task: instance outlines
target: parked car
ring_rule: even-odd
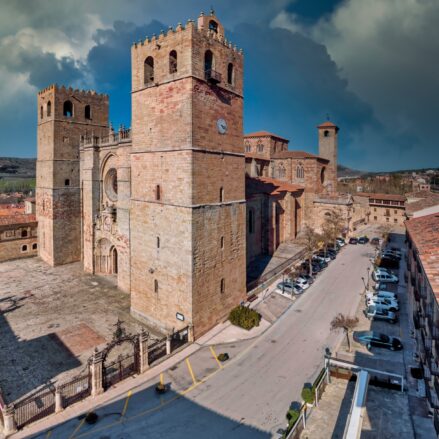
[[[275,292],[286,297],[291,298],[295,295],[298,295],[303,293],[303,289],[302,289],[296,285],[292,284],[291,282],[285,281],[284,282],[280,282],[277,286]]]
[[[403,349],[403,346],[401,342],[398,338],[392,337],[385,334],[380,333],[372,331],[354,331],[353,334],[353,339],[358,343],[365,346],[369,349],[372,347],[376,347],[389,349],[393,351]]]
[[[372,238],[370,242],[371,242],[372,245],[380,245],[381,243],[381,239],[377,237],[373,237],[375,238]]]
[[[376,273],[375,270],[372,275],[372,277],[375,282],[388,283],[398,283],[399,281],[398,277],[392,274],[381,272]]]
[[[374,269],[374,273],[377,274],[391,274],[389,270],[389,269],[382,267],[377,267]]]
[[[313,256],[313,260],[315,260],[319,262],[325,262],[327,263],[331,261],[331,258],[328,256],[324,257],[326,256],[323,254],[318,253]]]
[[[366,293],[366,298],[375,297],[386,298],[390,299],[397,300],[397,296],[396,293],[391,292],[383,290],[379,290],[376,292],[375,293],[370,291]]]
[[[332,251],[327,250],[325,254],[325,251],[319,251],[317,254],[317,255],[325,260],[325,262],[330,262],[330,261],[335,259],[336,257],[336,253]]]
[[[382,252],[382,257],[383,257],[387,258],[392,259],[399,262],[401,260],[401,256],[399,256],[392,252],[387,251],[383,251],[385,252]]]
[[[399,265],[400,265],[398,260],[393,258],[385,257],[384,256],[378,259],[378,266],[382,268],[395,269],[399,269]]]
[[[298,277],[301,278],[305,279],[308,283],[309,285],[313,284],[314,280],[314,278],[308,274],[306,273],[307,274],[302,274]]]
[[[298,277],[293,280],[291,280],[291,281],[294,286],[298,286],[300,288],[304,290],[308,289],[310,285],[309,284],[306,280],[301,277]]]
[[[353,237],[349,239],[349,244],[353,244],[354,245],[358,244],[358,239],[354,237]]]
[[[366,244],[370,241],[369,240],[367,237],[363,236],[364,237],[360,237],[358,240],[358,244]]]
[[[379,282],[375,284],[373,288],[374,288],[375,291],[386,290],[388,289],[388,284],[386,283]]]
[[[377,305],[371,305],[366,308],[365,313],[366,317],[370,320],[382,320],[387,321],[391,323],[396,323],[397,321],[397,317],[395,313],[385,309]]]
[[[341,247],[345,246],[346,244],[345,240],[343,238],[339,237],[340,238],[336,238],[336,240],[337,244]]]
[[[374,296],[370,298],[366,298],[366,305],[368,306],[372,305],[376,305],[393,312],[395,312],[399,311],[399,307],[398,302],[394,299],[385,298]]]

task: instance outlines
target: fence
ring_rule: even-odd
[[[79,375],[70,381],[64,384],[60,385],[59,390],[62,395],[64,408],[81,400],[87,397],[91,394],[91,385],[90,374],[88,373],[83,375]]]
[[[46,388],[27,398],[14,404],[15,412],[15,421],[18,429],[26,425],[49,415],[55,413],[55,394],[53,390]]]
[[[148,360],[150,364],[156,361],[165,356],[166,356],[167,351],[166,350],[166,338],[161,339],[157,340],[150,345],[148,347]]]

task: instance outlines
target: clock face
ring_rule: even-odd
[[[225,134],[227,131],[227,124],[225,120],[221,118],[217,120],[217,128],[219,133],[221,134]]]

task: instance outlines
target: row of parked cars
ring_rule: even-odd
[[[400,251],[395,246],[387,249],[380,251],[376,260],[376,267],[372,273],[372,279],[376,282],[373,290],[366,292],[365,300],[366,304],[365,315],[368,319],[384,321],[394,324],[398,321],[398,313],[400,309],[397,293],[388,290],[389,284],[397,284],[399,281],[399,277],[391,272],[391,268],[399,268],[399,262],[402,256]],[[374,331],[356,331],[353,335],[354,340],[368,348],[377,347],[393,350],[399,350],[403,349],[403,345],[398,338]],[[386,267],[387,260],[392,261],[391,267]],[[384,260],[384,266],[380,263]]]
[[[310,275],[310,264],[309,260],[303,261],[300,266],[300,274],[292,278],[288,278],[278,284],[275,291],[280,294],[291,299],[295,296],[303,293],[314,281],[315,276],[327,267],[330,262],[336,258],[337,254],[346,243],[343,238],[337,238],[335,244],[328,245],[326,251],[321,249],[314,253],[311,263],[313,275]]]

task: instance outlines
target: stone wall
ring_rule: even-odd
[[[37,223],[30,223],[28,224],[12,224],[0,226],[0,262],[13,259],[17,259],[26,257],[35,256],[38,254]],[[26,232],[26,236],[22,237],[24,230]]]

